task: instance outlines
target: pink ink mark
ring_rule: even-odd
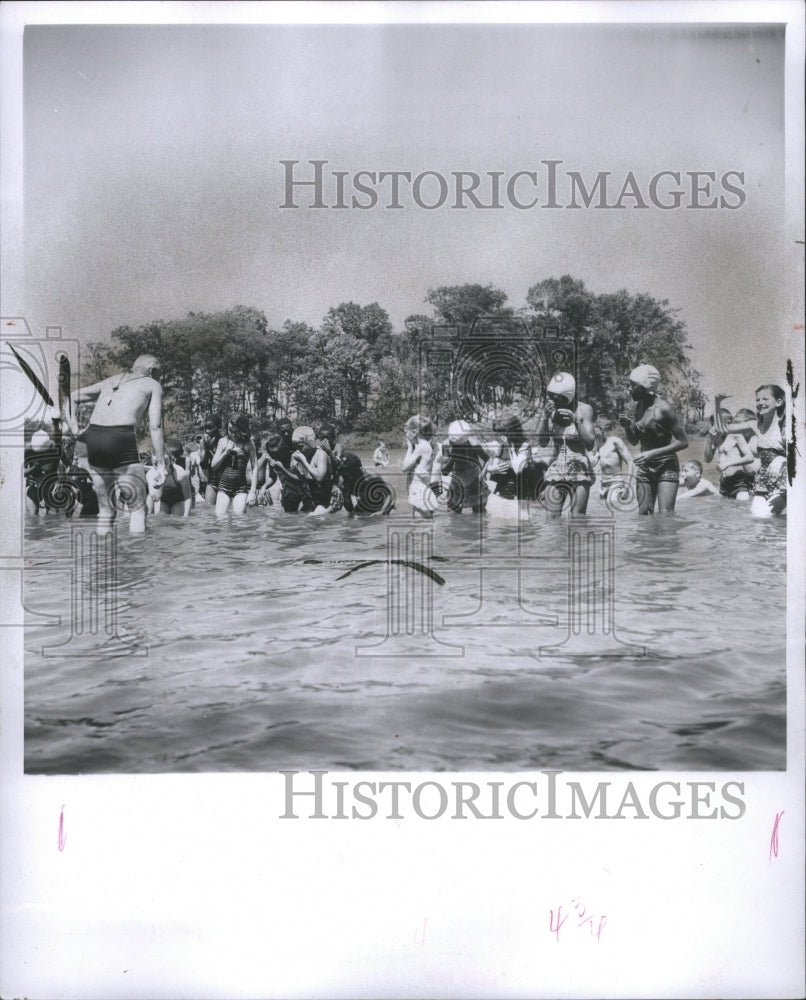
[[[66,835],[64,831],[64,805],[62,805],[59,822],[58,833],[58,848],[60,852],[63,851],[66,843]]]
[[[784,814],[785,810],[783,810],[779,813],[776,813],[775,819],[770,841],[769,860],[771,861],[773,857],[777,858],[779,849],[779,839],[778,837],[779,825],[781,818]]]
[[[559,944],[559,933],[568,915],[562,916],[562,906],[559,906],[557,910],[557,916],[555,921],[553,908],[550,911],[549,930],[554,933],[557,941]]]
[[[421,935],[418,939],[417,932],[415,932],[415,943],[419,943],[421,948],[424,947],[425,936],[426,932],[427,922],[428,918],[424,918]]]
[[[580,897],[574,897],[571,902],[575,915],[578,919],[577,927],[581,928],[587,925],[590,935],[600,943],[602,931],[607,922],[607,916],[603,915],[598,918],[598,926],[595,922],[596,918],[592,913],[588,913],[587,909]],[[555,920],[554,910],[550,911],[549,927],[551,932],[555,934],[556,939],[559,943],[559,931],[567,919],[569,914],[562,915],[562,905],[557,910],[557,915]]]

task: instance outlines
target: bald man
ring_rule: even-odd
[[[153,448],[158,472],[165,475],[162,421],[162,390],[158,378],[161,373],[157,359],[150,355],[141,355],[134,362],[131,369],[74,392],[72,396],[73,407],[88,401],[95,403],[89,426],[81,436],[86,445],[93,484],[99,503],[99,533],[108,533],[114,520],[116,503],[123,501],[130,511],[130,532],[137,533],[145,532],[147,485],[145,470],[140,462],[136,436],[136,430],[147,411]]]

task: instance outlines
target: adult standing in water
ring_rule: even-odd
[[[145,469],[141,463],[137,446],[136,429],[147,412],[150,432],[158,472],[164,477],[165,472],[162,421],[162,389],[158,378],[161,373],[157,359],[151,355],[140,355],[130,369],[72,393],[73,408],[87,401],[95,403],[89,425],[80,437],[86,444],[93,485],[99,504],[98,534],[109,533],[115,517],[115,490],[130,510],[130,531],[135,534],[145,532],[147,486]]]
[[[549,517],[560,517],[566,496],[570,499],[570,512],[574,515],[586,514],[590,490],[596,476],[587,453],[594,444],[593,410],[590,405],[576,400],[576,381],[569,372],[554,373],[547,387],[547,398],[537,431],[537,440],[542,445],[550,445],[552,449],[551,461],[543,476],[542,499]]]
[[[688,446],[687,437],[679,417],[671,405],[656,393],[661,379],[658,371],[653,365],[643,364],[635,368],[629,375],[631,397],[635,403],[633,418],[622,415],[620,422],[624,428],[628,442],[632,445],[641,444],[641,453],[634,458],[640,515],[653,513],[656,503],[659,513],[673,513],[678,490],[680,469],[677,453]]]

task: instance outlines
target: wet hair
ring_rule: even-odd
[[[211,414],[204,420],[204,428],[216,429],[220,429],[222,423],[220,414]]]
[[[289,428],[293,433],[293,425],[290,419],[286,418],[281,418],[277,423],[277,428],[278,432],[282,433],[282,428]]]
[[[703,465],[697,460],[691,459],[684,462],[683,469],[687,467],[693,467],[701,476],[703,471]]]
[[[514,415],[510,415],[493,421],[493,431],[506,437],[513,448],[519,449],[526,441],[526,437],[520,420]]]
[[[785,404],[786,398],[784,390],[776,384],[765,384],[758,387],[755,391],[757,396],[758,392],[766,391],[770,392],[776,402],[776,407],[780,421],[782,421],[785,415]]]
[[[244,412],[239,412],[229,420],[229,425],[235,428],[238,434],[245,440],[250,439],[251,429],[250,422],[248,417]]]
[[[174,437],[168,437],[165,442],[166,450],[173,455],[179,455],[183,454],[183,446],[180,440]]]
[[[316,430],[316,438],[327,440],[331,447],[335,446],[336,436],[336,430],[333,424],[327,423],[321,423]]]
[[[345,485],[348,488],[356,483],[361,478],[363,471],[361,460],[356,454],[348,452],[343,455],[341,459],[340,471]]]
[[[276,454],[282,446],[283,441],[280,435],[276,433],[271,433],[268,437],[265,443],[265,450],[268,455],[275,457]]]
[[[427,418],[421,415],[417,414],[411,417],[406,421],[405,430],[414,430],[421,438],[431,438],[434,434],[434,430],[432,422]]]

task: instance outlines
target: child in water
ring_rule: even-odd
[[[703,466],[698,460],[689,460],[683,464],[680,476],[680,484],[682,488],[678,495],[678,499],[688,499],[698,497],[717,495],[719,492],[715,486],[708,481],[702,478]]]
[[[171,515],[187,517],[190,513],[192,502],[192,496],[190,476],[179,460],[182,458],[182,444],[177,438],[169,437],[165,443],[165,472],[163,477],[155,466],[149,466],[146,475],[149,491],[147,502],[148,513],[158,512]]]
[[[606,500],[611,490],[615,489],[622,491],[627,488],[634,475],[634,463],[631,453],[619,436],[605,433],[606,429],[597,428],[595,432],[594,448],[591,453],[592,464],[599,477],[599,498]],[[622,470],[626,465],[626,471]]]
[[[428,419],[420,415],[413,415],[404,425],[404,434],[406,446],[406,453],[402,461],[402,470],[408,473],[408,499],[414,513],[428,519],[432,518],[437,505],[436,497],[430,486],[434,456],[434,449],[431,442],[434,433],[432,424]]]
[[[704,455],[706,462],[711,462],[715,454],[720,475],[719,493],[724,497],[742,501],[749,500],[754,480],[753,468],[755,459],[744,434],[720,432],[717,427],[720,419],[723,427],[733,424],[733,417],[728,409],[720,409],[718,420],[712,415],[708,438],[705,445]]]
[[[439,446],[434,464],[434,475],[441,474],[450,476],[447,500],[448,509],[452,512],[461,514],[463,507],[470,507],[474,514],[485,513],[487,494],[485,475],[489,461],[489,455],[472,437],[472,429],[465,420],[458,420],[451,423],[448,430],[448,439]]]

